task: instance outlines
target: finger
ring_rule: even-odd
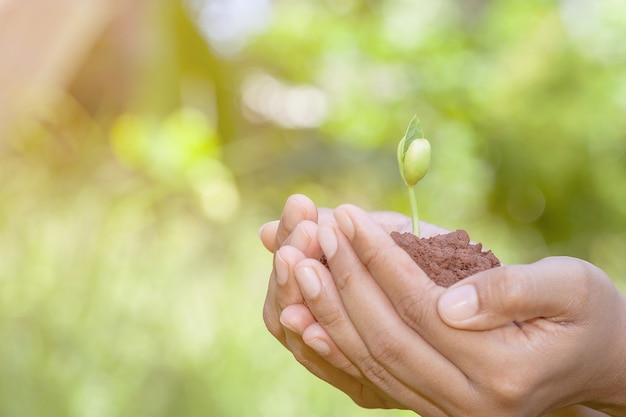
[[[276,251],[274,262],[274,272],[270,280],[270,292],[276,293],[276,304],[278,311],[282,311],[287,305],[302,303],[303,299],[298,286],[295,280],[293,269],[300,260],[310,256],[318,260],[321,256],[321,251],[316,236],[318,226],[314,223],[310,221],[303,221],[297,226],[292,234],[284,241],[284,245]]]
[[[273,253],[275,249],[276,236],[278,228],[280,222],[278,220],[269,222],[261,226],[258,232],[259,237],[262,243],[267,250]]]
[[[305,259],[295,266],[295,277],[305,301],[316,322],[318,322],[327,335],[326,328],[334,331],[331,337],[332,343],[336,345],[350,345],[352,350],[366,353],[366,348],[348,317],[328,270],[319,263],[310,259]],[[357,370],[351,374],[362,376],[361,372]]]
[[[329,260],[331,276],[328,270],[320,269],[304,260],[296,268],[296,276],[311,311],[346,356],[374,383],[390,393],[403,394],[408,387],[413,394],[406,399],[421,411],[431,407],[428,399],[444,395],[453,395],[467,389],[467,378],[444,357],[435,350],[401,319],[389,300],[352,249],[347,239],[333,224],[320,226],[318,238]],[[425,382],[419,375],[440,375],[439,383]],[[307,266],[316,273],[303,273],[303,265]],[[336,287],[328,283],[327,279],[333,279]],[[345,313],[335,306],[343,304]],[[316,276],[320,283],[315,283]]]
[[[303,221],[298,225],[294,231],[284,242],[284,246],[277,251],[275,256],[276,286],[270,284],[276,294],[276,305],[279,314],[283,309],[289,305],[302,303],[304,300],[295,278],[294,271],[295,265],[302,259],[307,258],[320,259],[321,255],[321,250],[316,237],[318,225],[310,221]]]
[[[398,408],[403,406],[366,380],[356,366],[342,353],[334,342],[316,320],[307,306],[301,304],[288,306],[281,315],[281,322],[285,326],[289,348],[301,363],[307,362],[306,367],[315,374],[345,392],[358,404],[367,408]],[[318,358],[303,346],[301,342],[317,354]]]
[[[318,222],[319,224],[331,222],[334,222],[334,218],[332,213],[333,209],[326,208],[320,207],[322,208],[318,208]]]
[[[363,385],[362,382],[344,372],[319,356],[317,352],[303,342],[300,335],[290,330],[286,330],[286,345],[296,360],[310,372],[321,379],[345,393],[356,403],[364,407],[373,408],[393,408],[399,406],[393,400],[372,388]]]
[[[285,239],[283,241],[281,246],[291,246],[301,251],[305,256],[310,257],[319,258],[321,255],[321,251],[317,239],[317,232],[318,226],[315,222],[308,220],[302,220],[295,228],[291,234]]]
[[[320,325],[305,304],[294,304],[285,308],[281,314],[280,320],[284,327],[301,336],[303,342],[317,353],[321,357],[333,366],[343,371],[354,378],[358,378],[362,377],[361,373],[357,369],[345,356],[326,332]]]
[[[287,307],[281,314],[281,322],[285,326],[286,345],[299,362],[315,375],[348,394],[357,404],[370,408],[396,408],[400,405],[391,398],[367,383],[358,370],[343,354],[317,322],[307,307],[301,303]]]
[[[328,270],[318,262],[306,259],[296,266],[296,277],[303,293],[308,306],[318,322],[348,359],[354,364],[364,379],[376,386],[387,395],[403,398],[406,402],[411,400],[410,391],[392,375],[382,368],[370,354],[363,340],[355,328],[350,318],[344,308]]]
[[[293,276],[293,265],[306,257],[300,250],[292,246],[283,246],[275,253],[273,267],[269,282],[263,309],[263,317],[265,325],[272,335],[279,340],[282,344],[286,346],[286,335],[283,327],[280,322],[280,314],[285,307],[292,304],[298,304],[304,302],[299,288]]]
[[[406,252],[396,244],[386,231],[367,213],[357,207],[349,205],[337,207],[334,214],[338,225],[349,240],[355,255],[359,258],[354,262],[361,262],[389,299],[397,312],[412,328],[430,339],[439,335],[429,331],[438,324],[442,324],[434,307],[434,302],[442,290],[426,275]]]
[[[285,344],[285,333],[279,322],[279,317],[283,309],[289,305],[303,303],[302,295],[294,277],[293,268],[299,261],[307,257],[321,258],[321,251],[316,236],[318,225],[310,221],[302,221],[288,238],[283,242],[283,246],[278,249],[275,253],[273,267],[268,286],[263,312],[264,321],[268,329],[281,343]]]
[[[274,289],[276,302],[275,303],[276,310],[278,315],[286,307],[293,304],[298,304],[304,301],[294,276],[294,266],[301,260],[306,258],[305,253],[292,246],[283,246],[276,252],[275,261],[275,282]]]
[[[438,310],[441,317],[448,325],[461,329],[482,330],[493,329],[508,323],[528,321],[537,318],[546,318],[556,322],[574,322],[581,319],[581,307],[586,304],[588,283],[584,282],[597,274],[597,267],[577,259],[564,257],[550,257],[529,265],[515,265],[491,269],[467,278],[446,290],[438,301]]]
[[[283,211],[279,224],[276,231],[276,237],[273,248],[274,250],[282,246],[284,241],[290,236],[300,222],[307,220],[317,223],[318,216],[316,207],[312,200],[305,196],[300,194],[296,194],[289,197],[286,202]]]

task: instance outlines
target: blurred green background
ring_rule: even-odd
[[[396,166],[395,147],[413,114],[418,114],[434,149],[431,170],[418,187],[422,219],[450,228],[464,228],[507,263],[530,262],[552,254],[584,257],[607,271],[622,291],[626,291],[626,93],[626,3],[621,1],[353,0],[139,0],[133,10],[118,9],[96,35],[72,37],[60,62],[76,63],[30,95],[35,98],[3,118],[0,161],[0,416],[212,416],[223,417],[404,416],[412,413],[360,409],[346,397],[308,374],[266,331],[260,316],[272,260],[255,235],[260,224],[278,217],[287,195],[304,192],[324,207],[351,202],[370,210],[410,210]],[[45,51],[59,51],[47,36],[38,45]],[[94,25],[77,25],[78,35]],[[80,55],[71,46],[83,41]]]

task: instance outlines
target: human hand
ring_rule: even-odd
[[[283,320],[291,323],[295,334],[305,339],[308,333],[315,332],[319,356],[352,378],[351,383],[335,384],[361,405],[378,407],[382,405],[405,407],[427,416],[462,415],[534,416],[572,404],[583,403],[613,415],[626,415],[626,301],[602,271],[590,264],[574,258],[548,258],[533,264],[496,268],[468,278],[447,290],[435,285],[371,217],[354,207],[344,206],[334,212],[337,223],[320,226],[318,237],[333,273],[313,259],[303,258],[292,267],[307,304],[318,322],[300,320],[307,315],[296,309],[283,310]],[[463,312],[471,314],[465,319],[461,318]],[[352,385],[360,383],[362,390]]]
[[[313,345],[319,348],[319,336],[329,339],[320,327],[315,325],[315,319],[306,306],[294,276],[293,266],[305,258],[319,259],[322,253],[317,242],[317,219],[321,223],[334,222],[331,210],[322,208],[318,209],[312,201],[303,195],[293,195],[288,198],[280,220],[264,224],[258,232],[264,246],[275,255],[263,312],[264,321],[269,331],[285,346],[314,374],[343,390],[360,389],[364,381],[355,381],[353,375],[335,367],[308,345]],[[405,232],[411,230],[411,220],[406,216],[392,212],[374,212],[370,214],[387,233],[393,231]],[[422,222],[423,235],[430,236],[446,232],[447,230]],[[309,327],[307,334],[303,339],[298,329]],[[340,360],[347,361],[338,354],[334,354],[335,364]],[[291,320],[294,316],[296,321]]]

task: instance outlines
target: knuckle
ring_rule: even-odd
[[[516,409],[522,401],[526,398],[528,393],[523,388],[516,379],[508,378],[504,378],[499,380],[494,390],[500,405],[507,409]]]
[[[584,317],[598,300],[607,300],[601,296],[593,297],[600,291],[611,287],[610,280],[601,270],[590,263],[579,259],[570,258],[571,260],[568,272],[570,282],[568,288],[568,294],[571,304],[577,307],[571,310],[577,312],[576,316],[580,318]],[[596,302],[592,301],[595,297]]]
[[[362,254],[362,260],[364,265],[369,269],[375,267],[381,263],[385,259],[381,259],[384,252],[382,248],[375,246],[368,246],[363,249]]]
[[[392,298],[394,306],[403,321],[413,328],[418,328],[427,333],[436,325],[437,321],[431,319],[433,311],[432,306],[427,300],[433,300],[431,289],[427,289],[421,292],[409,290],[394,294]]]
[[[358,378],[362,376],[360,372],[352,362],[348,359],[344,359],[342,360],[336,360],[335,363],[336,368],[354,378]]]
[[[345,291],[353,285],[353,281],[359,281],[359,276],[362,272],[356,269],[345,269],[341,271],[335,271],[336,275],[337,274],[335,282],[337,289],[340,293]]]
[[[315,316],[316,320],[322,327],[326,328],[331,329],[335,328],[340,329],[344,328],[345,316],[342,310],[334,308],[330,309],[325,309],[322,311],[316,311]]]
[[[575,290],[574,296],[579,302],[583,302],[585,304],[589,297],[589,294],[593,291],[594,285],[596,282],[595,278],[596,276],[593,265],[579,259],[577,262],[573,262],[571,266],[572,270],[570,274],[570,279],[577,280],[576,285],[571,287]]]
[[[369,355],[368,358],[362,361],[361,362],[361,371],[364,377],[369,381],[376,386],[381,387],[389,387],[393,378],[387,371],[384,367],[381,366],[379,362]]]
[[[417,308],[415,308],[419,300],[416,296],[412,291],[407,291],[397,294],[394,298],[394,305],[396,309],[403,319],[417,323],[421,322],[421,315]]]
[[[376,358],[377,362],[381,364],[391,364],[397,362],[402,356],[402,349],[397,338],[394,338],[386,329],[378,332],[373,339],[377,342],[371,344],[370,351],[373,357]]]
[[[516,416],[523,415],[523,411],[532,395],[533,391],[533,385],[524,373],[516,372],[517,373],[509,372],[501,374],[497,377],[491,378],[485,382],[485,391],[489,393],[495,407],[503,412],[498,415],[507,415]]]
[[[599,279],[606,278],[608,281],[608,277],[597,267],[586,261],[579,259],[569,258],[571,259],[570,266],[571,269],[570,274],[571,279],[577,280],[575,288],[580,288],[586,295],[595,285]]]

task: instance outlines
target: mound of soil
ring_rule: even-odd
[[[481,271],[500,266],[502,262],[490,251],[483,251],[482,243],[472,244],[466,231],[460,229],[453,232],[434,236],[430,238],[420,238],[411,233],[402,233],[394,232],[390,234],[398,246],[404,249],[424,272],[438,285],[446,288],[463,279]],[[326,256],[322,255],[320,262],[328,267]]]
[[[457,230],[450,233],[434,236],[430,238],[419,238],[411,233],[404,233],[392,232],[391,236],[397,244],[405,250],[425,273],[439,286],[448,287],[462,279],[481,271],[502,265],[499,260],[491,251],[483,251],[482,244],[472,244],[466,230]]]

